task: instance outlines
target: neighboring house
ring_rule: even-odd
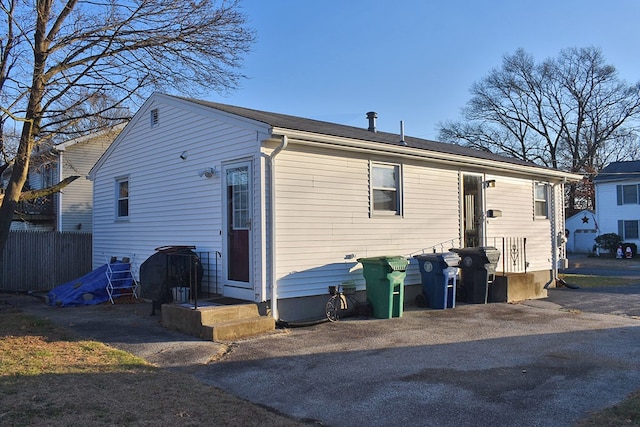
[[[55,184],[70,176],[80,176],[58,193],[31,201],[20,203],[11,226],[11,230],[26,230],[80,232],[92,232],[93,183],[86,179],[88,172],[113,141],[119,132],[124,128],[124,123],[108,130],[64,142],[42,151],[34,153],[31,160],[26,188],[32,190],[46,188]]]
[[[567,243],[566,244],[567,252],[572,253],[593,253],[596,238],[599,232],[598,224],[595,217],[595,213],[590,210],[583,210],[566,219],[565,223]]]
[[[616,233],[621,236],[624,242],[635,243],[640,247],[640,161],[611,162],[594,178],[596,201],[596,218],[600,229],[599,234]]]
[[[94,185],[94,268],[104,263],[105,256],[132,256],[140,264],[160,246],[191,245],[209,255],[205,265],[205,276],[216,276],[204,283],[219,283],[218,294],[255,302],[268,302],[275,319],[292,320],[323,316],[329,286],[354,279],[361,291],[365,284],[358,258],[385,255],[405,256],[466,246],[496,246],[502,254],[497,270],[526,274],[528,288],[521,299],[547,296],[543,286],[551,282],[564,256],[563,184],[583,177],[464,147],[375,131],[375,113],[369,113],[369,128],[360,128],[155,93],[149,98],[89,173]],[[421,276],[414,259],[407,271],[405,296],[408,301],[420,291]]]

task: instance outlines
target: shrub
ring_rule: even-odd
[[[606,233],[608,234],[603,234],[596,237],[595,240],[598,246],[603,249],[615,255],[617,249],[622,243],[622,238],[618,234],[614,233]]]

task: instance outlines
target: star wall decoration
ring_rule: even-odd
[[[582,222],[585,223],[589,223],[589,219],[586,215],[582,218]]]

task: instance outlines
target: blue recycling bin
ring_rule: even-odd
[[[458,267],[460,259],[459,255],[453,252],[447,252],[445,253],[421,254],[413,257],[418,260],[422,281],[422,294],[416,297],[416,305],[420,307],[427,307],[435,309],[455,308],[456,288],[456,279],[458,272]]]

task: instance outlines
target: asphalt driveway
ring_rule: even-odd
[[[590,412],[615,404],[640,387],[640,321],[626,316],[596,314],[564,309],[551,302],[538,301],[525,304],[458,305],[454,310],[431,310],[409,311],[400,319],[378,320],[354,320],[324,324],[240,343],[222,361],[200,368],[197,373],[202,380],[248,400],[271,407],[295,417],[318,420],[327,425],[342,426],[436,425],[441,426],[481,425],[504,426],[555,426],[570,425]]]
[[[458,305],[455,309],[427,310],[406,307],[403,318],[385,319],[351,319],[301,328],[281,329],[270,335],[229,344],[203,342],[162,328],[157,317],[149,317],[150,303],[57,309],[24,297],[12,301],[33,314],[48,318],[81,334],[142,356],[161,366],[179,370],[252,402],[270,407],[296,418],[334,426],[477,426],[569,426],[589,413],[613,405],[640,387],[640,276],[638,285],[603,289],[550,289],[548,299],[512,304]]]

